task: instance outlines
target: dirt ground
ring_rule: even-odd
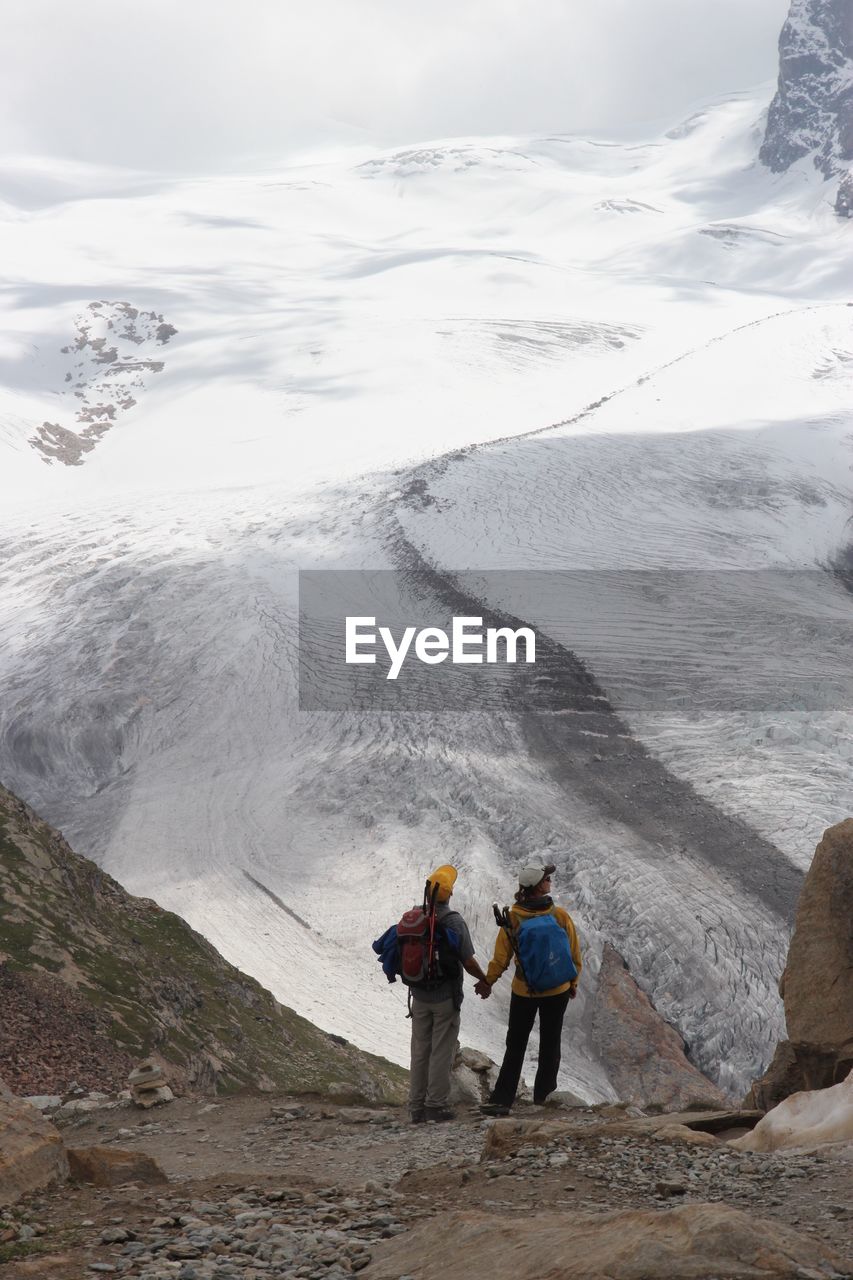
[[[184,1211],[195,1201],[222,1201],[240,1192],[298,1191],[308,1213],[313,1200],[369,1193],[393,1210],[394,1230],[452,1207],[477,1208],[500,1216],[545,1208],[573,1210],[670,1207],[676,1195],[680,1204],[709,1198],[795,1226],[853,1259],[853,1164],[816,1157],[747,1156],[726,1150],[723,1142],[705,1146],[664,1143],[647,1135],[615,1140],[605,1135],[595,1116],[588,1115],[588,1134],[542,1148],[523,1147],[502,1158],[482,1158],[484,1139],[493,1122],[464,1107],[452,1123],[411,1126],[404,1110],[339,1107],[311,1098],[243,1096],[222,1101],[183,1099],[145,1113],[129,1107],[91,1113],[64,1127],[68,1147],[98,1145],[145,1152],[156,1160],[170,1181],[167,1185],[100,1190],[71,1183],[18,1207],[18,1217],[38,1230],[23,1256],[11,1257],[0,1270],[5,1280],[28,1276],[46,1280],[80,1280],[125,1264],[99,1241],[104,1229],[117,1226],[142,1234],[160,1213]],[[543,1115],[521,1106],[518,1118]]]

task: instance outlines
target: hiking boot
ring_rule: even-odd
[[[411,1111],[410,1123],[417,1124],[424,1123],[426,1119],[425,1108],[416,1108]]]
[[[493,1102],[486,1102],[480,1106],[479,1110],[483,1115],[490,1116],[504,1117],[509,1115],[511,1111],[510,1105]]]
[[[441,1107],[425,1107],[425,1119],[429,1122],[445,1122],[455,1120],[455,1112],[449,1108]]]

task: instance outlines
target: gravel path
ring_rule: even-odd
[[[74,1280],[102,1274],[157,1280],[339,1279],[364,1269],[381,1243],[452,1207],[476,1208],[499,1216],[542,1209],[597,1211],[623,1208],[666,1209],[677,1203],[717,1201],[795,1226],[853,1258],[853,1172],[851,1165],[817,1156],[771,1156],[736,1152],[723,1142],[699,1146],[647,1136],[610,1136],[604,1128],[619,1108],[544,1113],[558,1125],[570,1117],[575,1129],[569,1138],[555,1127],[553,1140],[535,1145],[518,1144],[504,1156],[483,1157],[484,1140],[493,1122],[461,1109],[454,1123],[412,1127],[402,1111],[332,1107],[312,1100],[243,1098],[213,1104],[183,1099],[144,1117],[127,1108],[90,1114],[65,1130],[68,1145],[103,1144],[144,1151],[157,1159],[170,1178],[170,1186],[105,1190],[79,1187],[40,1197],[5,1218],[23,1256],[7,1263],[3,1277],[37,1276],[41,1280]],[[521,1107],[518,1116],[542,1119],[542,1112]]]

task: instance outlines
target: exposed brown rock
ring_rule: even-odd
[[[669,1134],[672,1138],[681,1138],[688,1133],[710,1135],[736,1129],[752,1129],[764,1114],[754,1110],[721,1110],[710,1112],[670,1113],[650,1116],[621,1114],[608,1117],[603,1124],[590,1114],[577,1119],[560,1117],[559,1113],[530,1120],[510,1118],[495,1120],[487,1132],[481,1157],[482,1162],[504,1158],[524,1146],[546,1146],[556,1138],[580,1141],[610,1136]]]
[[[99,1187],[110,1187],[132,1182],[148,1185],[157,1185],[169,1181],[159,1165],[150,1157],[141,1152],[123,1150],[112,1147],[94,1146],[68,1149],[68,1157],[71,1177],[77,1181],[89,1183]]]
[[[36,431],[35,435],[28,441],[42,456],[44,461],[49,463],[56,459],[67,465],[81,465],[84,454],[94,448],[93,442],[86,440],[73,431],[58,424],[45,421]]]
[[[773,1060],[764,1075],[752,1085],[751,1089],[745,1100],[745,1105],[768,1111],[788,1096],[805,1088],[801,1069],[790,1041],[784,1040],[777,1045]]]
[[[608,1066],[609,1079],[621,1100],[644,1107],[657,1106],[673,1110],[696,1104],[709,1108],[729,1105],[729,1099],[687,1059],[684,1041],[676,1030],[664,1020],[630,974],[621,956],[609,943],[605,943],[592,1019],[592,1042]]]
[[[748,1280],[828,1275],[843,1269],[843,1260],[820,1243],[782,1224],[718,1204],[696,1204],[655,1212],[513,1214],[500,1219],[478,1212],[457,1212],[443,1219],[440,1232],[431,1221],[377,1249],[372,1264],[361,1273],[365,1280],[398,1280],[401,1275],[416,1274],[419,1280],[445,1280],[446,1275],[462,1273],[481,1277],[513,1275],[513,1280],[680,1280]]]
[[[801,892],[783,980],[783,993],[788,1034],[808,1088],[819,1088],[842,1081],[853,1067],[853,818],[826,829],[816,852]]]
[[[795,1092],[826,1088],[844,1080],[853,1068],[853,818],[827,828],[817,848],[800,895],[793,934],[780,987],[784,1002],[789,1041],[782,1041],[766,1074],[754,1084],[747,1100],[768,1109]]]
[[[30,1105],[12,1096],[4,1086],[0,1091],[0,1205],[10,1205],[27,1195],[68,1176],[68,1161],[60,1134],[55,1127]]]

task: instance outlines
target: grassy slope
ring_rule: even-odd
[[[91,861],[75,855],[60,834],[4,788],[0,787],[0,959],[15,970],[46,971],[67,983],[108,1018],[114,1042],[138,1059],[154,1051],[177,1069],[177,1078],[226,1091],[247,1087],[326,1091],[336,1083],[371,1096],[400,1097],[405,1073],[385,1061],[341,1044],[274,1000],[269,992],[226,962],[215,949],[182,920],[145,899],[133,898]]]

